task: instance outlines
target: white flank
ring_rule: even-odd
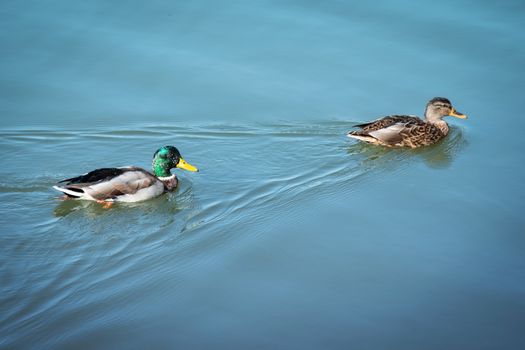
[[[361,141],[370,142],[373,140],[375,140],[371,137],[367,136],[363,136],[357,135],[347,134],[348,137],[356,139]]]
[[[136,192],[132,194],[128,194],[117,196],[114,201],[125,202],[138,202],[151,199],[160,195],[164,192],[164,185],[160,182],[157,181],[152,185],[148,187],[141,189]]]

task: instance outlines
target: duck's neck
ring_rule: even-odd
[[[448,134],[449,130],[447,123],[443,120],[443,116],[429,108],[429,106],[428,105],[425,111],[425,121],[428,123],[432,124],[438,128],[443,134],[445,136]]]
[[[168,161],[164,159],[159,157],[160,158],[155,158],[152,163],[152,166],[154,175],[160,178],[164,178],[171,177],[172,175],[169,168]]]
[[[154,174],[164,185],[166,190],[168,191],[172,191],[177,187],[178,181],[178,180],[175,174],[171,174],[170,169],[167,167],[162,165],[161,161],[160,163],[156,165],[154,161],[153,168]]]
[[[163,183],[167,191],[173,191],[177,187],[178,181],[178,180],[175,174],[170,175],[172,176],[166,177],[159,177],[159,181],[160,179]]]

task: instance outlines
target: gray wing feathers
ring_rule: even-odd
[[[401,132],[407,128],[407,122],[399,122],[384,128],[373,131],[368,132],[369,135],[373,137],[386,143],[392,143],[401,142],[402,138]]]
[[[118,197],[124,195],[133,195],[137,193],[141,190],[153,186],[158,190],[163,191],[163,184],[154,177],[142,171],[128,171],[110,180],[88,186],[82,188],[86,193],[95,199],[100,200]],[[157,181],[162,186],[156,185]]]

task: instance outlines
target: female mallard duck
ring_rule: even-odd
[[[467,116],[455,110],[448,99],[440,97],[436,97],[427,102],[425,113],[425,119],[423,120],[415,116],[401,115],[396,115],[388,116],[366,123],[354,126],[362,129],[348,132],[347,136],[353,138],[373,144],[391,147],[407,147],[416,148],[433,144],[444,138],[449,133],[449,128],[446,122],[442,118],[446,116],[451,116],[463,119],[467,119]]]
[[[155,152],[152,163],[153,174],[142,168],[138,167],[103,168],[94,170],[84,175],[60,181],[54,188],[64,193],[68,198],[91,200],[106,204],[106,208],[116,201],[129,202],[136,202],[150,199],[175,189],[178,183],[177,176],[169,171],[173,168],[179,168],[194,172],[199,170],[184,160],[177,149],[172,146],[164,146]]]

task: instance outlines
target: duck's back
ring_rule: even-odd
[[[415,116],[399,115],[392,115],[384,117],[365,123],[359,124],[354,126],[362,129],[361,132],[369,132],[376,131],[387,128],[396,124],[411,125],[420,125],[426,123],[419,118]]]

